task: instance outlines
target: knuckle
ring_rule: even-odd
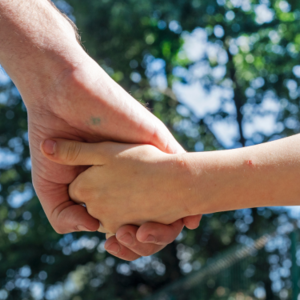
[[[65,147],[64,152],[63,150],[64,155],[63,159],[66,161],[71,162],[75,162],[77,159],[81,151],[81,147],[80,143],[78,143],[74,141],[69,141]]]
[[[70,184],[69,189],[69,194],[72,200],[83,201],[91,196],[91,192],[84,183],[80,180],[75,180],[74,182]]]
[[[141,256],[150,256],[154,254],[156,252],[153,246],[151,247],[148,246],[147,248],[143,250],[141,254],[143,255]]]
[[[62,226],[58,225],[53,225],[52,223],[52,226],[54,230],[56,233],[61,235],[69,233],[70,231],[65,230]]]
[[[52,227],[56,233],[61,234],[66,234],[75,231],[77,231],[72,228],[72,226],[69,226],[68,222],[62,222],[62,219],[64,219],[64,213],[69,204],[68,202],[65,202],[55,208],[52,212],[50,216],[48,216],[48,218]]]

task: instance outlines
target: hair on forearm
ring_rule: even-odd
[[[57,6],[51,1],[53,0],[48,0],[52,6],[53,6],[55,10],[59,12],[69,23],[72,27],[74,31],[76,38],[79,44],[81,45],[81,37],[78,31],[78,29],[74,22],[63,12],[57,8]]]

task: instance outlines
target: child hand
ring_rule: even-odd
[[[139,225],[150,221],[168,224],[188,215],[183,204],[183,192],[187,188],[180,175],[182,171],[182,167],[177,155],[166,154],[155,147],[150,145],[138,145],[107,142],[92,144],[56,139],[55,154],[46,156],[54,162],[72,165],[93,165],[78,176],[69,186],[70,197],[76,202],[85,204],[90,215],[100,220],[103,227],[110,233],[115,233],[119,227],[126,224]]]

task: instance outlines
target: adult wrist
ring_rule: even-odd
[[[48,0],[34,1],[36,0],[29,0],[25,1],[21,0],[15,1],[5,0],[1,0],[0,7],[0,63],[14,82],[25,100],[26,104],[38,98],[42,98],[47,92],[51,86],[59,77],[63,72],[67,71],[80,62],[83,50],[77,41],[75,32],[71,25],[52,5]]]
[[[18,89],[27,107],[40,104],[45,100],[47,103],[55,97],[60,97],[56,90],[66,82],[70,83],[72,78],[72,74],[78,69],[80,65],[84,63],[87,55],[83,50],[73,51],[80,45],[74,45],[74,47],[70,46],[73,50],[69,52],[68,57],[59,53],[53,52],[52,53],[48,52],[44,57],[39,57],[39,62],[40,68],[37,70],[31,69],[26,72],[26,78],[20,78],[21,73],[11,76]]]

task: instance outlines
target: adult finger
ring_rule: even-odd
[[[54,138],[56,139],[48,139],[44,141],[41,145],[41,150],[44,156],[50,160],[57,163],[61,164],[74,166],[85,165],[101,165],[105,163],[108,153],[107,149],[108,147],[108,143],[85,143],[72,140],[68,140],[60,139]]]
[[[51,217],[49,219],[52,223],[53,227],[57,233],[63,234],[76,231],[96,231],[99,226],[99,221],[90,216],[87,212],[85,208],[80,205],[75,204],[73,201],[66,201],[61,205],[54,210]]]
[[[166,245],[174,241],[179,234],[182,230],[184,226],[183,220],[181,219],[169,225],[160,224],[160,223],[149,222],[144,224],[140,226],[136,234],[137,240],[143,243],[153,243],[159,245]]]
[[[105,246],[103,247],[107,250],[106,251],[115,256],[124,260],[131,261],[138,259],[141,256],[136,253],[132,251],[118,242],[116,238],[116,236],[112,236],[105,242]]]
[[[68,186],[64,184],[54,184],[46,181],[42,179],[39,179],[39,184],[36,190],[37,194],[41,200],[42,205],[47,216],[52,226],[57,233],[62,234],[79,231],[97,231],[99,227],[99,221],[88,214],[86,208],[71,201],[68,194]]]
[[[163,245],[149,244],[141,243],[141,242],[137,240],[136,235],[138,230],[138,226],[129,225],[125,225],[121,227],[117,231],[116,235],[117,241],[128,249],[141,256],[148,256],[153,254],[159,251],[167,245]]]

